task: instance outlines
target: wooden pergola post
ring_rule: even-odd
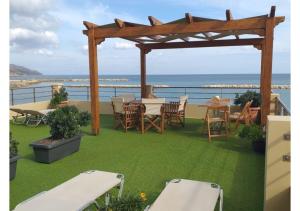
[[[262,99],[261,112],[261,122],[264,126],[265,125],[267,121],[267,117],[270,113],[271,94],[272,76],[272,68],[273,46],[273,39],[274,29],[275,25],[273,17],[266,19],[266,32],[264,41],[262,45],[261,68],[261,85],[260,90]]]
[[[97,51],[97,44],[96,40],[94,36],[94,27],[89,30],[88,31],[88,39],[89,57],[90,83],[91,103],[92,123],[92,132],[94,135],[98,135],[100,131],[100,127],[99,98],[99,91],[98,76],[98,72]]]
[[[141,47],[140,50],[140,77],[141,93],[141,98],[145,98],[146,96],[146,54],[150,52],[152,50],[146,49]]]
[[[146,92],[146,54],[145,49],[141,48],[140,49],[140,77],[141,93],[141,98],[147,97],[145,96]]]

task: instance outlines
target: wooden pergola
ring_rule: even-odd
[[[146,54],[155,49],[189,48],[251,45],[261,51],[261,66],[260,89],[262,100],[261,115],[262,113],[262,123],[265,124],[267,115],[270,113],[270,100],[271,90],[272,68],[273,40],[275,26],[284,21],[285,17],[281,16],[275,17],[275,11],[276,7],[272,6],[269,14],[241,19],[233,19],[232,15],[230,10],[226,10],[226,20],[206,18],[193,16],[189,13],[186,13],[184,18],[165,23],[152,16],[148,17],[150,25],[129,22],[118,19],[113,23],[105,25],[97,25],[90,22],[82,21],[86,28],[82,33],[88,36],[90,83],[92,122],[92,133],[96,135],[100,132],[100,121],[98,75],[97,46],[101,44],[106,38],[120,38],[135,42],[140,51],[140,63],[141,97],[145,97],[146,77]],[[243,35],[248,35],[246,39]],[[250,34],[253,38],[248,38]]]

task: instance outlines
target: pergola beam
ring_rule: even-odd
[[[152,16],[148,16],[149,21],[152,26],[158,26],[163,24],[163,22],[162,22],[156,18]],[[174,35],[172,35],[156,40],[159,42],[164,42],[179,38],[179,37],[175,38],[174,37],[173,39]],[[189,40],[189,39],[184,37],[180,37],[180,39],[181,39],[186,42],[190,41]]]
[[[233,17],[231,12],[228,8],[226,11],[226,20],[228,21],[232,21],[233,19]],[[235,31],[232,31],[236,38],[237,39],[239,39],[238,33],[237,35]]]
[[[207,47],[211,47],[232,46],[253,45],[258,45],[262,44],[263,40],[263,38],[254,38],[252,39],[242,39],[236,40],[238,39],[224,40],[203,41],[200,41],[184,42],[180,42],[160,43],[154,43],[140,44],[136,44],[137,47],[145,49],[163,49],[184,48],[190,48]]]
[[[194,18],[193,17],[190,13],[186,13],[185,15],[186,23],[190,24],[194,22]],[[212,40],[211,35],[209,32],[203,32],[202,34],[204,35],[207,40]]]
[[[190,24],[183,23],[158,25],[154,27],[152,26],[141,26],[118,28],[107,28],[95,27],[95,37],[107,38],[120,37],[118,38],[129,37],[139,37],[157,35],[181,34],[188,33],[195,33],[212,32],[210,31],[218,32],[222,32],[230,30],[249,30],[264,29],[265,27],[266,18],[255,18],[251,19],[244,19],[228,21],[210,21],[194,22]],[[284,21],[284,17],[274,17],[275,24]],[[87,30],[84,30],[83,33],[87,35]]]
[[[124,21],[120,19],[115,18],[115,23],[118,28],[133,27],[141,26],[145,26],[147,25],[135,23]],[[154,40],[160,39],[160,36],[158,35],[155,35],[151,36],[146,36]],[[136,38],[125,38],[123,39],[127,39],[127,40],[136,42],[141,43],[140,41],[136,40]]]

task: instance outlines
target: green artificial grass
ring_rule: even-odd
[[[227,138],[213,138],[211,144],[201,133],[202,122],[199,120],[187,119],[185,128],[177,127],[168,127],[162,135],[153,131],[142,134],[133,129],[126,133],[122,129],[117,130],[113,129],[112,116],[104,115],[101,118],[101,133],[97,136],[89,135],[90,127],[83,128],[84,133],[79,151],[51,164],[43,164],[34,161],[33,151],[29,146],[30,142],[49,136],[49,129],[46,125],[34,128],[18,125],[10,125],[13,136],[19,143],[19,154],[23,157],[18,161],[16,177],[10,184],[10,209],[14,208],[20,202],[42,191],[50,189],[77,175],[81,172],[89,170],[100,170],[121,173],[125,175],[124,193],[134,195],[145,192],[150,204],[156,198],[163,189],[166,181],[176,178],[182,178],[203,181],[207,181],[220,184],[224,191],[224,210],[234,211],[239,210],[256,211],[263,210],[264,161],[264,156],[257,154],[252,150],[250,142],[240,139],[233,135]]]

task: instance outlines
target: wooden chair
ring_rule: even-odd
[[[130,128],[138,128],[139,112],[140,106],[136,104],[128,104],[124,103],[124,99],[119,97],[114,97],[116,98],[112,98],[112,103],[114,118],[115,122],[114,126],[116,129],[120,127],[121,125],[125,130],[126,133]]]
[[[247,125],[250,125],[248,124],[252,123],[250,108],[251,104],[252,104],[252,100],[246,103],[241,112],[234,112],[234,113],[229,115],[230,122],[231,121],[235,121],[235,128],[236,130],[239,126],[241,122],[243,122]]]
[[[227,106],[209,106],[208,105],[207,110],[205,117],[205,123],[203,127],[203,133],[206,129],[207,131],[209,142],[210,142],[212,137],[224,136],[228,136],[228,129],[229,131],[228,124],[228,119],[229,107]],[[224,132],[226,133],[222,133],[222,130],[226,131]]]
[[[150,128],[154,128],[161,133],[163,133],[164,129],[164,108],[165,98],[161,98],[151,99],[142,98],[142,102],[140,116],[141,124],[141,132],[143,133],[150,129]]]
[[[180,124],[183,128],[185,125],[185,112],[188,96],[181,96],[179,100],[179,102],[172,102],[164,104],[165,115],[165,119],[167,120],[168,125],[176,124]]]
[[[139,121],[139,116],[140,106],[136,104],[125,104],[123,105],[124,113],[123,118],[121,122],[122,125],[125,130],[126,133],[129,128],[134,128],[138,129]]]
[[[136,99],[134,94],[128,93],[130,94],[122,94],[117,97],[123,98],[125,103],[128,103],[135,100]]]
[[[123,106],[124,102],[124,99],[120,97],[112,97],[112,102],[111,102],[112,104],[114,120],[114,128],[118,128],[118,127],[122,126],[122,122],[124,114]]]

